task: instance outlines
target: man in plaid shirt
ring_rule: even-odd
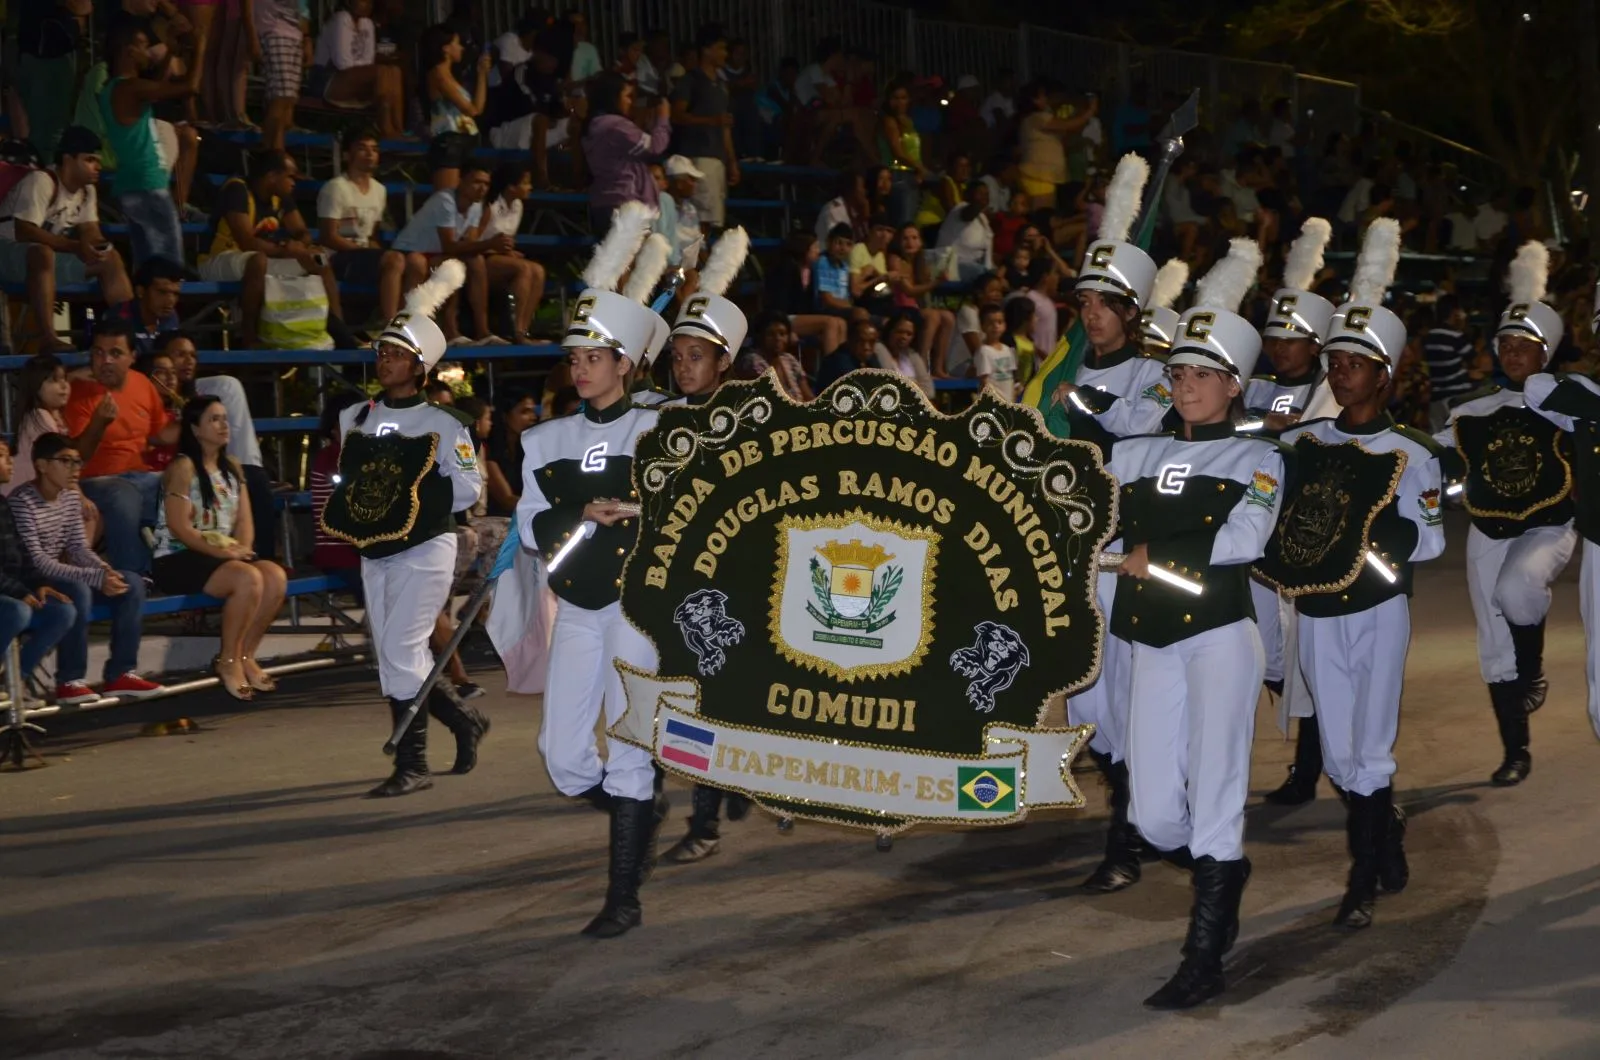
[[[0,651],[8,651],[12,641],[25,632],[30,635],[20,648],[20,666],[24,676],[34,670],[70,629],[76,620],[75,609],[67,597],[45,584],[44,578],[31,562],[8,506],[0,502]],[[13,469],[13,460],[9,445],[0,439],[0,485],[10,480]]]

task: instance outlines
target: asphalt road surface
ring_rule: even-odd
[[[384,709],[369,671],[301,676],[248,710],[214,696],[169,701],[55,727],[48,768],[0,776],[0,1057],[417,1060],[546,1057],[1182,1057],[1587,1058],[1600,1056],[1600,750],[1584,712],[1583,643],[1572,582],[1559,584],[1549,640],[1550,703],[1534,719],[1532,779],[1512,791],[1487,786],[1500,755],[1474,648],[1458,550],[1420,576],[1400,747],[1399,798],[1410,814],[1411,888],[1380,902],[1374,928],[1350,935],[1328,927],[1346,870],[1342,813],[1325,782],[1315,803],[1286,811],[1252,803],[1247,847],[1255,865],[1224,997],[1185,1014],[1150,1013],[1139,1002],[1175,969],[1189,901],[1186,876],[1157,864],[1128,892],[1093,898],[1075,888],[1098,858],[1105,796],[1087,774],[1085,811],[1037,815],[1015,829],[912,832],[880,854],[869,836],[803,823],[784,836],[762,812],[725,828],[722,852],[698,866],[662,866],[646,888],[644,927],[602,943],[576,935],[603,900],[605,819],[553,794],[536,749],[538,698],[501,695],[499,673],[480,661],[494,725],[477,771],[398,801],[359,798],[383,773]],[[1256,735],[1254,790],[1276,787],[1292,751],[1263,707]],[[184,714],[200,724],[192,735],[141,737],[144,723]],[[688,793],[679,786],[662,847],[679,836]],[[433,726],[433,764],[448,768],[451,742]]]

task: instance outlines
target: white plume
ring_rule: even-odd
[[[1107,188],[1105,205],[1096,241],[1126,242],[1133,223],[1140,210],[1144,189],[1149,177],[1149,164],[1140,156],[1129,152],[1120,159]]]
[[[651,234],[644,244],[633,264],[631,275],[623,292],[623,296],[641,304],[648,304],[654,290],[666,269],[671,251],[670,245],[660,232]]]
[[[1309,217],[1303,223],[1302,228],[1289,250],[1283,271],[1283,287],[1309,292],[1324,263],[1324,251],[1332,236],[1331,224],[1325,219],[1318,217]]]
[[[1349,293],[1349,300],[1356,303],[1374,305],[1381,303],[1387,290],[1392,283],[1399,260],[1401,235],[1399,222],[1392,218],[1379,218],[1370,223],[1358,255]]]
[[[1190,272],[1188,262],[1176,257],[1169,260],[1160,267],[1155,278],[1151,295],[1146,308],[1171,308],[1187,283]]]
[[[1545,295],[1549,268],[1549,250],[1542,242],[1532,239],[1521,246],[1509,267],[1508,282],[1511,302],[1527,304],[1542,301]]]
[[[707,294],[723,295],[737,277],[747,257],[750,242],[747,232],[741,227],[734,227],[724,231],[710,252],[705,268],[701,271],[699,289]]]
[[[629,201],[620,205],[614,213],[611,227],[605,238],[597,247],[583,274],[585,286],[599,290],[614,291],[620,278],[638,252],[652,223],[658,215],[656,209],[638,201]]]
[[[1230,241],[1227,256],[1215,264],[1197,283],[1196,306],[1221,309],[1236,313],[1245,295],[1256,281],[1263,259],[1260,247],[1252,238],[1235,238]]]
[[[464,284],[466,277],[466,268],[460,260],[452,258],[443,261],[433,270],[429,278],[410,291],[406,297],[404,309],[408,312],[432,317],[443,304]]]

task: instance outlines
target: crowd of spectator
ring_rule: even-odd
[[[272,691],[254,657],[295,560],[279,537],[272,481],[240,378],[197,374],[199,337],[182,327],[178,305],[195,279],[238,286],[229,346],[356,348],[444,258],[463,261],[468,282],[439,315],[459,362],[475,347],[531,343],[555,264],[519,250],[535,192],[583,191],[591,235],[603,236],[621,202],[655,205],[682,299],[696,289],[699,262],[722,228],[745,222],[733,197],[765,160],[831,172],[821,192],[792,204],[793,225],[736,291],[753,324],[730,374],[749,379],[770,371],[800,401],[861,366],[892,370],[945,406],[969,400],[972,385],[1014,400],[1074,321],[1074,269],[1099,227],[1109,169],[1128,150],[1156,157],[1156,134],[1180,100],[1134,92],[1116,102],[1060,81],[883,70],[871,50],[828,37],[807,55],[772,56],[710,24],[679,40],[658,29],[616,35],[614,54],[601,55],[583,12],[533,9],[492,40],[476,3],[457,0],[445,22],[426,26],[400,0],[345,0],[315,29],[305,0],[250,0],[242,5],[166,0],[42,0],[19,11],[16,74],[3,85],[11,131],[0,162],[0,282],[20,287],[32,322],[17,332],[38,353],[18,376],[10,518],[0,520],[0,640],[29,628],[29,662],[54,645],[64,699],[84,692],[78,644],[93,604],[113,604],[113,648],[106,689],[138,689],[136,613],[146,591],[209,594],[223,601],[217,674],[237,697]],[[1408,250],[1488,256],[1496,276],[1522,239],[1544,236],[1531,188],[1477,194],[1450,168],[1367,126],[1311,144],[1288,100],[1241,98],[1228,122],[1200,127],[1159,189],[1151,252],[1205,269],[1235,236],[1253,236],[1268,253],[1254,315],[1304,217],[1329,217],[1338,247],[1352,248],[1375,217],[1398,218]],[[1398,416],[1423,427],[1495,370],[1481,335],[1499,292],[1462,290],[1446,275],[1435,291],[1397,303],[1414,331],[1393,393]],[[560,362],[546,371],[499,386],[492,407],[455,380],[430,383],[429,399],[455,402],[477,421],[486,483],[463,556],[479,556],[501,536],[520,489],[521,431],[579,405]],[[310,196],[285,138],[306,110],[342,112],[338,171]],[[1572,360],[1588,332],[1587,269],[1560,257],[1551,288],[1571,323],[1562,358]],[[336,412],[359,395],[329,391],[307,475],[315,508],[326,500],[337,464]],[[203,134],[259,131],[259,141],[240,171],[197,182]],[[429,193],[400,217],[383,178],[396,156],[421,158]],[[93,330],[56,328],[58,291],[96,286]],[[317,535],[309,559],[328,571],[355,565],[349,547]],[[265,85],[254,126],[245,76],[253,67]],[[124,250],[107,238],[101,215],[128,224]],[[86,349],[89,366],[69,372],[57,354]],[[185,254],[184,224],[200,228],[199,253]],[[671,387],[667,358],[644,386]],[[1321,280],[1337,302],[1344,282],[1331,268]]]

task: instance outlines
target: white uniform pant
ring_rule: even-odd
[[[1277,591],[1252,577],[1249,584],[1259,633],[1262,641],[1265,661],[1264,681],[1283,681],[1285,677],[1285,631],[1281,609],[1281,599]]]
[[[1195,858],[1210,856],[1220,861],[1241,859],[1255,715],[1264,667],[1263,651],[1256,623],[1246,619],[1158,648],[1136,643],[1132,645],[1131,707],[1128,736],[1132,821],[1148,841],[1163,852],[1187,847]]]
[[[1410,635],[1409,601],[1399,595],[1360,613],[1333,617],[1298,616],[1298,648],[1301,668],[1316,702],[1325,769],[1332,781],[1341,788],[1364,797],[1390,785],[1395,769],[1393,749],[1397,734],[1404,670]]]
[[[1600,620],[1600,547],[1586,538],[1582,542],[1583,555],[1579,594],[1582,619],[1586,637],[1586,674],[1588,686],[1588,712],[1596,733],[1600,736],[1600,628],[1596,628]]]
[[[1482,677],[1488,683],[1510,681],[1517,677],[1515,655],[1508,625],[1535,625],[1544,619],[1551,605],[1550,585],[1569,562],[1577,542],[1577,535],[1570,522],[1564,525],[1531,528],[1515,539],[1492,540],[1474,527],[1468,530],[1466,577],[1477,626],[1478,647]]]
[[[621,679],[612,662],[615,657],[641,669],[654,670],[657,660],[653,645],[623,618],[619,602],[594,611],[559,599],[550,648],[550,658],[543,701],[543,720],[538,743],[554,786],[564,795],[576,796],[603,782],[605,791],[616,797],[641,800],[653,797],[654,768],[651,752],[607,737],[607,757],[603,762],[598,753],[595,730],[602,705],[607,728],[625,713],[626,703]]]
[[[1129,704],[1129,665],[1132,652],[1130,642],[1109,634],[1109,629],[1103,639],[1100,675],[1093,685],[1071,696],[1067,702],[1067,714],[1069,725],[1092,724],[1097,728],[1089,746],[1096,753],[1108,755],[1116,762],[1124,761],[1127,753],[1127,731]],[[1098,577],[1097,594],[1102,611],[1109,623],[1118,575],[1103,571]]]
[[[454,533],[441,535],[392,556],[377,559],[361,558],[361,568],[367,615],[377,653],[380,686],[385,697],[407,700],[414,698],[435,664],[429,642],[437,617],[446,606],[453,582],[457,543]]]

